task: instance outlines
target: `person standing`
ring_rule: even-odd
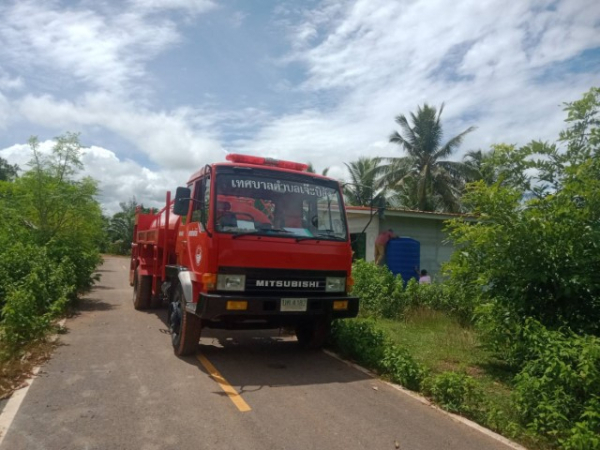
[[[388,230],[381,232],[375,241],[375,263],[378,265],[382,265],[385,260],[385,251],[388,241],[392,238],[397,237],[392,229],[388,229]]]
[[[420,271],[419,284],[431,284],[431,278],[428,274],[427,270],[423,269]]]

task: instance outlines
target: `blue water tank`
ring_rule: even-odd
[[[386,263],[391,272],[395,275],[400,274],[405,283],[411,278],[417,278],[417,274],[414,269],[420,267],[420,242],[414,239],[406,237],[389,239],[386,249]]]

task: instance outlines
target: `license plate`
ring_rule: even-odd
[[[280,310],[283,312],[302,312],[307,310],[307,298],[281,298],[281,306]]]

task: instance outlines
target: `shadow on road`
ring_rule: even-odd
[[[101,285],[94,285],[92,289],[92,291],[97,290],[114,290],[114,288],[109,286]]]
[[[219,371],[225,379],[241,393],[261,390],[265,387],[274,388],[288,386],[296,386],[335,383],[349,383],[371,378],[360,371],[349,369],[347,365],[318,350],[307,350],[300,347],[293,335],[286,331],[277,329],[265,330],[221,330],[205,328],[202,332],[202,336],[198,346],[198,352],[206,357]],[[136,312],[136,314],[151,314],[159,318],[164,326],[159,329],[159,333],[168,334],[167,313],[166,307]],[[195,356],[177,358],[183,362],[195,366],[207,376],[211,376]],[[226,395],[221,390],[215,390],[215,394]]]
[[[102,311],[106,311],[114,309],[115,305],[111,304],[99,299],[95,298],[85,297],[79,301],[77,307],[77,311],[79,312]]]

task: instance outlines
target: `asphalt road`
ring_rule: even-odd
[[[207,332],[201,339],[197,357],[179,358],[173,355],[165,324],[166,312],[136,312],[131,301],[132,291],[127,282],[127,259],[108,257],[101,269],[102,281],[84,301],[80,315],[67,321],[68,334],[61,336],[62,344],[32,384],[1,446],[0,450],[41,449],[148,449],[238,449],[243,450],[266,449],[397,449],[407,450],[430,449],[507,449],[505,445],[460,423],[377,380],[324,353],[298,349],[294,338],[273,332]],[[233,386],[236,395],[227,395],[217,381]],[[213,366],[221,375],[210,376]]]

